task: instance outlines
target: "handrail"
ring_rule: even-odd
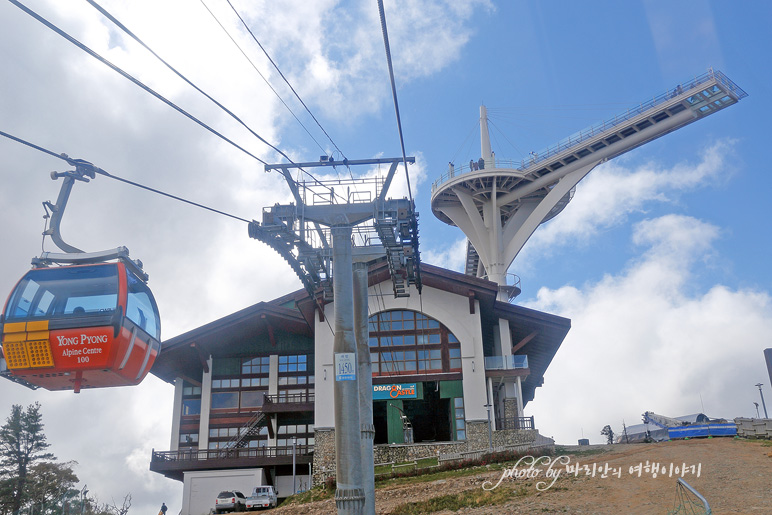
[[[712,512],[711,508],[707,500],[695,489],[690,485],[680,476],[676,481],[690,492],[696,497],[697,497],[702,504],[706,514],[711,514]]]
[[[597,123],[568,136],[556,144],[541,151],[532,153],[530,158],[519,161],[495,158],[494,169],[512,169],[520,171],[525,171],[533,165],[547,159],[575,146],[584,141],[637,116],[655,106],[696,89],[704,83],[714,80],[724,86],[740,99],[748,94],[721,72],[712,69],[696,77],[662,93],[645,102],[640,103],[637,107],[630,108],[626,112],[602,122]],[[462,164],[461,166],[451,168],[432,183],[432,193],[442,184],[454,177],[474,171],[469,165]],[[483,172],[488,169],[484,167]]]

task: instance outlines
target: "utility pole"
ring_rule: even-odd
[[[333,263],[333,280],[335,296],[335,320],[334,355],[335,377],[334,388],[335,414],[336,472],[337,486],[335,500],[339,515],[361,514],[364,504],[364,491],[362,483],[361,432],[359,405],[359,388],[357,380],[357,350],[353,321],[353,273],[351,239],[352,231],[350,225],[337,225],[332,227]]]
[[[362,480],[365,496],[364,514],[369,515],[375,515],[374,457],[374,450],[373,446],[375,431],[373,420],[372,398],[373,394],[372,379],[372,368],[369,344],[368,309],[368,267],[366,263],[358,262],[353,265],[354,309],[354,324],[357,346],[357,357],[359,381],[359,407],[361,431],[361,453],[363,480]]]
[[[763,384],[761,383],[757,383],[759,384],[754,385],[758,387],[761,398],[763,409],[765,413],[765,419],[769,419],[768,415],[763,395],[762,388]]]

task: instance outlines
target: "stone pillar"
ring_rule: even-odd
[[[482,450],[487,450],[489,447],[489,443],[488,424],[487,420],[467,420],[466,424],[467,446],[467,451]]]
[[[335,430],[332,428],[315,428],[315,439],[313,461],[313,473],[312,482],[313,486],[323,485],[327,477],[333,477],[336,475],[335,462]]]

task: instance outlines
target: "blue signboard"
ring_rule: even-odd
[[[416,383],[402,383],[400,384],[395,384],[373,385],[373,400],[406,399],[417,399]]]

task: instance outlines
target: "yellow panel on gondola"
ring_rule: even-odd
[[[15,322],[13,323],[8,323],[4,324],[3,329],[3,334],[16,333],[24,333],[26,330],[26,322]]]
[[[20,341],[10,342],[6,341],[3,346],[3,350],[6,362],[9,369],[22,369],[29,368],[29,361],[26,349],[26,341]]]
[[[48,331],[49,327],[49,320],[41,320],[39,321],[31,321],[27,322],[26,330],[29,332],[40,331]]]
[[[54,366],[53,358],[48,340],[43,340],[27,341],[27,350],[29,358],[29,365],[31,368],[52,367]]]

